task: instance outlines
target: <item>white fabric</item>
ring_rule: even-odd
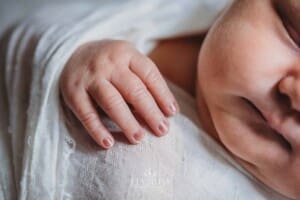
[[[15,29],[11,36],[5,55],[5,75],[1,81],[0,96],[0,108],[7,109],[0,117],[1,125],[0,136],[5,145],[1,145],[1,161],[4,160],[3,169],[1,162],[0,179],[0,198],[11,199],[17,194],[20,199],[98,199],[112,200],[159,199],[279,199],[284,199],[258,182],[238,166],[223,149],[219,146],[200,129],[194,100],[175,86],[170,84],[183,109],[183,113],[171,119],[171,129],[169,134],[162,138],[158,138],[149,133],[140,145],[128,145],[121,135],[115,134],[120,140],[112,149],[105,151],[97,147],[77,121],[60,105],[58,83],[60,73],[67,60],[78,46],[90,40],[112,38],[130,40],[142,53],[149,53],[154,46],[156,39],[194,32],[201,32],[209,27],[219,12],[230,1],[222,0],[177,0],[172,2],[164,0],[140,1],[132,0],[120,3],[83,3],[68,5],[50,6],[34,14]],[[2,184],[8,179],[7,185]],[[10,128],[6,128],[8,122]]]

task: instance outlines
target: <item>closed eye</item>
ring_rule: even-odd
[[[293,44],[293,46],[297,46],[295,47],[300,48],[300,32],[296,30],[294,26],[288,18],[284,13],[279,10],[281,9],[277,9],[277,12],[287,33],[289,37]]]
[[[289,36],[297,46],[299,49],[300,47],[300,36],[299,32],[296,31],[292,25],[288,22],[284,23],[283,23],[289,35]]]

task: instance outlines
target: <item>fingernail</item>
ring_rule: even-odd
[[[169,107],[170,111],[172,114],[176,114],[177,111],[176,104],[174,101]]]
[[[142,130],[140,130],[132,136],[134,137],[134,138],[136,142],[140,142],[142,139],[144,134],[143,134]]]
[[[107,148],[109,148],[113,146],[113,142],[111,138],[107,138],[103,139],[103,145]]]
[[[169,122],[167,120],[163,120],[160,124],[158,128],[159,128],[161,134],[166,134],[168,132],[169,128]]]

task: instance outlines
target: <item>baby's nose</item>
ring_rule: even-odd
[[[300,112],[300,81],[299,79],[300,77],[298,78],[294,76],[287,76],[281,80],[278,87],[279,87],[280,94],[281,93],[288,96],[292,107],[292,109],[296,110]]]

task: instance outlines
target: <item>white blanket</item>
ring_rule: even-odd
[[[148,54],[155,46],[157,39],[196,32],[201,32],[209,27],[217,15],[230,1],[224,0],[175,0],[171,2],[166,0],[157,0],[145,1],[132,0],[124,2],[85,3],[53,5],[39,11],[19,25],[11,34],[7,47],[0,56],[5,59],[1,65],[0,90],[0,158],[1,162],[0,177],[0,199],[88,199],[122,200],[149,199],[252,199],[285,199],[264,186],[238,166],[224,150],[201,130],[195,108],[195,100],[170,83],[174,93],[181,105],[182,113],[171,119],[171,129],[169,134],[162,138],[157,138],[149,133],[140,145],[129,145],[122,141],[122,137],[115,134],[120,139],[113,148],[107,151],[102,150],[93,143],[86,132],[74,118],[61,107],[59,98],[58,79],[64,65],[74,50],[80,45],[88,41],[110,38],[130,40],[141,52]]]

